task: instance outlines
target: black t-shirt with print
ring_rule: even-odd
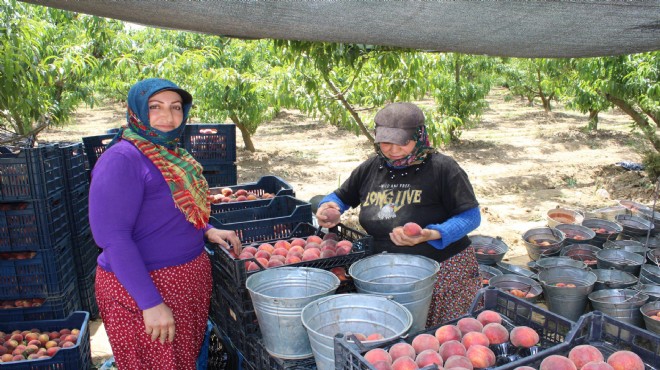
[[[478,206],[472,187],[467,175],[453,158],[439,153],[433,153],[421,164],[396,170],[390,169],[379,156],[375,156],[365,161],[352,172],[350,176],[335,193],[344,203],[353,207],[360,206],[359,222],[367,233],[374,237],[375,252],[401,253],[422,255],[441,262],[462,251],[470,244],[469,238],[465,236],[440,251],[426,242],[410,247],[399,247],[393,244],[389,236],[392,229],[408,222],[414,222],[424,227],[430,224],[441,224],[451,217]]]

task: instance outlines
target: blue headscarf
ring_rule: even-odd
[[[149,78],[136,83],[129,90],[127,102],[128,107],[126,116],[127,120],[127,126],[122,127],[113,139],[108,145],[108,148],[120,140],[126,127],[136,133],[143,138],[157,145],[163,146],[171,150],[175,149],[181,143],[181,138],[188,116],[189,111],[192,106],[192,96],[187,92],[169,80],[158,78]],[[164,132],[152,127],[149,121],[149,106],[148,102],[150,97],[159,92],[168,90],[176,92],[181,96],[183,103],[183,120],[181,125],[177,128],[168,132]]]

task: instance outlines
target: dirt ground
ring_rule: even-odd
[[[618,204],[618,200],[626,199],[652,205],[655,187],[644,172],[627,171],[615,163],[624,161],[641,162],[640,154],[644,141],[631,131],[630,118],[617,110],[600,114],[599,130],[595,133],[585,131],[587,116],[556,107],[551,115],[544,113],[541,105],[529,106],[524,101],[507,99],[505,89],[493,90],[488,99],[490,105],[478,126],[464,130],[460,143],[440,148],[442,152],[454,157],[469,175],[482,209],[482,224],[473,234],[500,237],[510,248],[504,260],[521,264],[527,262],[526,251],[521,236],[528,229],[545,226],[547,211],[558,206],[587,211]],[[257,151],[253,153],[244,150],[242,140],[237,130],[238,183],[251,182],[265,175],[276,175],[293,185],[298,198],[308,200],[315,195],[329,193],[345,180],[356,166],[374,152],[367,139],[307,117],[296,111],[283,111],[275,120],[261,126],[253,137]],[[41,141],[75,141],[84,136],[100,134],[124,123],[125,109],[118,104],[91,109],[80,109],[75,116],[75,124],[59,129],[51,129],[41,135]],[[100,331],[92,345],[96,357],[103,357],[108,349]],[[341,217],[345,224],[356,226],[356,212],[349,211]]]

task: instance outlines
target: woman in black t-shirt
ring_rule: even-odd
[[[316,214],[320,227],[334,227],[338,221],[331,221],[324,213],[330,207],[342,213],[352,207],[360,207],[359,222],[368,234],[374,237],[375,252],[401,253],[422,255],[438,261],[441,265],[427,321],[427,327],[436,326],[466,313],[481,285],[481,280],[475,255],[467,234],[478,227],[481,219],[477,201],[467,174],[452,158],[439,153],[430,146],[422,111],[412,103],[391,103],[375,115],[376,128],[377,156],[370,158],[357,167],[339,189],[328,195],[320,203]],[[414,222],[423,228],[419,236],[409,236],[403,232],[403,224]]]

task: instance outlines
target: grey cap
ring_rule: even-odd
[[[386,106],[377,113],[374,119],[376,126],[376,132],[375,143],[391,143],[399,145],[405,145],[412,139],[417,127],[424,125],[424,115],[421,109],[412,103],[391,103]]]

